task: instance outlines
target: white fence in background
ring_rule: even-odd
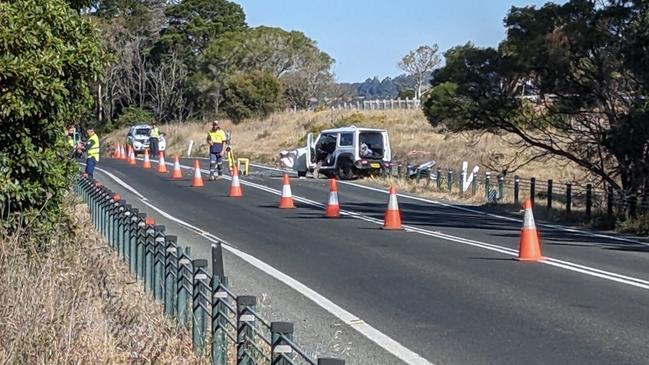
[[[337,110],[380,110],[403,109],[418,109],[422,102],[418,99],[386,99],[380,100],[376,100],[369,100],[350,102],[343,102],[332,105],[332,109]]]

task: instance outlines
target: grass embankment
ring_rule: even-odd
[[[458,134],[448,133],[432,127],[427,121],[421,110],[349,111],[328,111],[317,112],[278,113],[262,120],[249,120],[236,125],[227,120],[222,120],[222,128],[233,131],[233,144],[236,156],[248,157],[257,162],[276,163],[279,151],[305,145],[305,135],[309,132],[316,132],[327,128],[352,125],[367,127],[385,128],[389,131],[393,152],[393,159],[403,163],[420,163],[432,159],[438,161],[438,165],[443,168],[460,169],[462,161],[467,160],[470,166],[479,165],[482,171],[492,169],[498,172],[511,162],[515,161],[512,165],[524,162],[530,157],[528,153],[512,145],[517,139],[511,135],[482,134],[466,133]],[[184,155],[190,140],[194,141],[194,155],[205,156],[207,149],[205,137],[211,121],[179,124],[162,125],[161,130],[167,135],[168,151],[167,156]],[[542,161],[533,161],[514,172],[510,170],[510,175],[517,174],[524,177],[536,177],[539,181],[552,179],[556,182],[583,182],[585,173],[577,167],[558,159],[551,159]],[[111,133],[106,137],[104,145],[114,146],[118,142],[123,142],[126,134],[126,128]]]
[[[172,321],[163,316],[161,306],[148,298],[123,263],[91,227],[85,205],[70,203],[66,208],[66,217],[61,220],[54,231],[39,235],[22,232],[8,236],[0,233],[0,332],[0,364],[125,364],[138,363],[197,364],[202,362],[194,357],[191,350],[191,341],[187,333],[178,329]]]

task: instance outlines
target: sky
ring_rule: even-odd
[[[496,46],[505,36],[503,20],[511,6],[542,5],[548,0],[353,0],[233,0],[243,6],[249,26],[265,25],[301,31],[318,43],[319,47],[335,59],[334,72],[338,82],[359,82],[375,75],[382,79],[387,76],[393,77],[403,73],[397,66],[398,61],[409,51],[425,44],[430,45],[437,43],[441,51],[470,41],[479,46]]]

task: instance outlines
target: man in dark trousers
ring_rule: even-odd
[[[227,139],[225,132],[221,129],[217,120],[212,123],[212,129],[208,132],[206,140],[209,146],[210,168],[210,175],[209,180],[214,180],[218,177],[215,176],[215,167],[219,178],[222,176],[222,155],[224,151],[224,146]]]
[[[159,141],[160,133],[159,129],[156,124],[157,123],[153,123],[151,129],[149,133],[150,138],[149,141],[149,145],[152,157],[152,158],[157,159],[159,158]]]

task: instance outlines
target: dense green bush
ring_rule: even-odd
[[[282,96],[283,92],[281,82],[270,73],[258,71],[253,71],[231,75],[227,78],[226,85],[224,92],[224,103],[222,109],[235,123],[242,121],[240,120],[256,117],[264,117],[281,108],[283,104]]]
[[[91,105],[91,95],[88,85],[102,70],[102,53],[94,26],[81,18],[64,0],[24,0],[20,1],[0,2],[0,92],[0,204],[2,221],[7,225],[42,223],[53,222],[59,214],[61,202],[76,168],[68,158],[69,148],[66,144],[65,131],[66,125],[79,122],[80,117]]]
[[[152,113],[148,111],[141,108],[135,107],[127,107],[121,111],[120,115],[114,120],[113,128],[120,128],[137,124],[150,124],[154,122],[154,118]]]

